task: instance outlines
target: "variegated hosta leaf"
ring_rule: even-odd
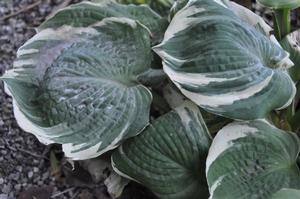
[[[207,158],[206,169],[207,178],[210,189],[211,199],[271,199],[272,195],[283,188],[300,188],[300,174],[296,162],[299,153],[300,143],[296,134],[286,132],[276,128],[265,121],[259,120],[248,122],[237,122],[229,124],[221,130],[214,139]]]
[[[207,112],[202,109],[201,112],[206,125],[208,129],[211,134],[215,134],[223,127],[227,124],[233,121],[232,120],[227,118],[226,118]],[[164,98],[172,109],[174,109],[182,104],[186,100],[187,100],[173,84],[169,83],[163,89],[163,96]]]
[[[168,12],[175,0],[116,0],[121,3],[132,4],[146,4],[150,5],[151,8],[156,11],[165,16],[166,14],[167,16]]]
[[[272,198],[273,199],[299,199],[300,197],[300,190],[292,189],[283,189],[281,190],[275,194],[274,195]]]
[[[145,185],[158,195],[161,199],[196,199],[208,197],[208,191],[205,177],[204,164],[208,149],[210,145],[210,136],[197,106],[190,102],[186,102],[181,106],[159,118],[140,135],[122,144],[112,156],[112,163],[114,168],[117,173],[125,177],[132,179]]]
[[[300,0],[257,0],[258,2],[264,6],[269,7],[275,9],[294,9],[300,6]]]
[[[164,41],[153,49],[163,58],[164,70],[172,80],[180,89],[183,94],[208,111],[234,119],[241,119],[245,120],[259,118],[264,118],[271,110],[284,108],[291,103],[296,91],[295,86],[285,69],[293,65],[289,58],[289,54],[283,50],[262,33],[239,18],[228,8],[225,2],[218,0],[196,0],[194,1],[189,1],[187,5],[175,15],[165,34]]]
[[[9,91],[13,97],[15,105],[14,109],[16,118],[19,124],[25,131],[33,133],[43,142],[49,143],[54,142],[63,144],[63,149],[67,156],[74,159],[88,159],[99,155],[118,146],[122,140],[136,135],[149,123],[149,111],[152,97],[149,90],[137,82],[137,76],[150,68],[151,60],[150,33],[144,26],[137,22],[127,18],[107,18],[92,26],[84,28],[65,26],[55,29],[44,29],[22,46],[18,52],[18,56],[13,69],[7,72],[2,78],[5,82]]]
[[[300,30],[298,30],[291,33],[281,40],[280,42],[283,48],[290,53],[290,57],[293,62],[294,62],[295,66],[290,69],[290,74],[293,78],[294,80],[299,81],[300,79]]]
[[[173,5],[170,11],[170,17],[173,18],[175,14],[185,6],[189,0],[176,0]]]
[[[232,1],[228,1],[228,8],[234,12],[238,17],[252,26],[253,26],[258,30],[267,36],[271,36],[270,33],[272,30],[272,28],[265,22],[263,18],[253,12],[247,8],[240,5]]]
[[[59,11],[52,17],[43,23],[37,30],[42,30],[48,28],[53,28],[55,29],[65,25],[69,25],[75,27],[87,27],[102,20],[107,17],[124,17],[132,19],[137,20],[151,30],[152,35],[151,36],[155,39],[159,38],[163,33],[167,24],[167,20],[163,18],[152,10],[149,6],[145,5],[138,6],[134,5],[124,5],[113,2],[108,0],[101,3],[84,2],[72,5],[63,9]]]

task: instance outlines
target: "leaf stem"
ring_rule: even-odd
[[[275,35],[277,39],[279,42],[287,35],[291,32],[291,9],[287,8],[282,8],[284,9],[275,9],[274,12],[274,27]],[[281,113],[281,120],[282,118],[284,122],[284,126],[289,126],[289,128],[291,128],[290,125],[291,126],[290,122],[292,119],[295,113],[294,101],[290,106]]]
[[[281,40],[288,34],[291,32],[291,17],[290,19],[291,10],[289,9],[277,9],[275,10],[274,11],[274,26],[275,34],[276,38],[280,41]]]

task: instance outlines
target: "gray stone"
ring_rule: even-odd
[[[22,168],[23,170],[22,166],[17,166],[16,169],[18,172],[22,172]]]
[[[20,184],[16,184],[14,187],[15,190],[20,191],[20,190],[22,186]]]
[[[28,178],[32,178],[33,176],[33,172],[31,171],[29,172],[28,173]]]
[[[4,194],[0,194],[0,199],[9,199],[8,196],[9,195]]]
[[[49,172],[48,171],[44,173],[43,172],[42,179],[43,180],[47,180],[45,179],[49,178]]]
[[[35,167],[33,168],[33,172],[37,173],[38,171],[39,173],[39,168]]]
[[[14,179],[12,180],[18,181],[20,177],[20,173],[13,173],[9,175],[9,179]]]
[[[9,194],[12,188],[11,185],[4,185],[3,189],[2,187],[2,192],[5,194]]]

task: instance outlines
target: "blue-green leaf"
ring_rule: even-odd
[[[176,0],[173,5],[170,11],[170,16],[172,19],[174,15],[186,5],[189,0]]]
[[[217,0],[195,0],[187,2],[189,3],[175,15],[166,32],[163,42],[153,49],[163,58],[164,70],[181,91],[187,97],[206,110],[229,118],[246,120],[260,118],[265,118],[272,110],[284,108],[291,103],[296,91],[295,85],[287,73],[287,69],[293,65],[289,58],[289,54],[280,47],[278,43],[272,42],[267,35],[258,30],[243,19],[241,19],[229,8],[225,1]]]
[[[265,35],[269,37],[271,36],[271,34],[272,28],[265,22],[263,18],[258,15],[247,8],[240,5],[232,1],[228,1],[227,5],[229,9],[233,11],[237,16],[245,22],[247,22],[249,25],[254,26],[257,30],[261,32]]]
[[[74,159],[86,159],[95,157],[117,147],[123,140],[136,135],[148,124],[152,96],[149,90],[137,81],[139,75],[150,69],[151,62],[150,31],[138,22],[127,18],[107,18],[89,27],[80,27],[64,26],[54,29],[48,28],[41,31],[21,47],[17,53],[18,57],[14,64],[14,68],[6,73],[2,78],[6,84],[8,91],[14,99],[14,113],[21,128],[37,136],[42,142],[49,143],[53,142],[63,144],[63,149],[67,156]]]
[[[167,25],[167,20],[162,18],[161,16],[152,10],[149,6],[145,5],[124,5],[116,3],[112,1],[104,1],[100,3],[94,3],[85,1],[77,4],[75,4],[58,11],[54,16],[50,18],[41,25],[37,30],[42,30],[47,28],[51,28],[55,29],[65,25],[76,27],[87,27],[104,19],[108,17],[124,17],[132,19],[137,20],[148,28],[149,28],[151,32],[151,36],[156,40],[160,38],[163,34]]]
[[[206,173],[211,195],[210,199],[271,199],[274,194],[284,188],[300,189],[300,173],[296,163],[300,148],[300,142],[296,134],[280,130],[265,121],[259,120],[248,122],[238,122],[232,123],[221,129],[214,139],[208,154],[206,165]]]
[[[208,197],[208,190],[204,172],[205,160],[211,139],[201,115],[198,107],[194,104],[186,101],[183,105],[157,119],[140,135],[123,143],[113,154],[112,159],[112,163],[114,168],[117,173],[123,176],[134,180],[143,184],[154,192],[159,198],[166,199],[196,199]]]

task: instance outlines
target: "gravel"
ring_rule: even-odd
[[[27,191],[35,187],[40,187],[39,192],[42,188],[51,187],[51,195],[68,190],[70,186],[56,180],[51,173],[50,164],[49,160],[45,159],[44,156],[48,156],[49,148],[39,143],[35,137],[30,134],[23,132],[18,126],[14,118],[12,108],[12,99],[4,93],[3,84],[0,80],[0,195],[0,199],[30,198],[30,193]],[[38,26],[52,10],[63,2],[63,0],[44,0],[37,6],[32,9],[3,21],[0,20],[0,76],[8,69],[12,68],[12,63],[16,56],[16,51],[21,45],[35,34],[34,28]],[[0,3],[0,18],[11,13],[13,13],[38,1],[33,0],[2,0]],[[54,198],[61,199],[72,198],[76,190],[79,194],[82,189],[76,189],[69,191]],[[46,197],[35,197],[38,199],[46,199]],[[87,190],[83,188],[82,190]]]

